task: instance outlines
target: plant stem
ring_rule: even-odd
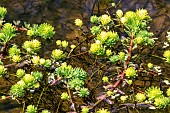
[[[131,37],[130,42],[130,46],[128,50],[128,57],[126,61],[126,66],[125,66],[123,71],[121,75],[119,80],[115,83],[110,91],[113,91],[119,84],[122,80],[125,74],[125,73],[130,61],[132,52],[133,41],[133,37]]]
[[[47,85],[47,87],[44,87],[39,97],[39,99],[37,103],[37,107],[36,105],[37,109],[39,104],[44,91],[46,91],[44,90],[48,88],[49,85]]]
[[[73,106],[74,112],[76,112],[76,110],[72,99],[70,89],[68,83],[69,82],[66,82],[67,86],[68,93],[70,101]]]
[[[122,73],[119,80],[114,84],[110,90],[111,91],[113,91],[120,83],[123,79],[127,68],[129,64],[131,58],[133,43],[133,34],[130,39],[130,43],[129,46],[130,46],[128,50],[128,57],[126,61],[126,64]],[[107,97],[107,94],[104,95],[95,103],[93,107],[94,107],[104,99]]]

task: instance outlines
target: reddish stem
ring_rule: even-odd
[[[18,30],[23,31],[27,31],[27,29],[25,28],[17,28]]]
[[[129,64],[131,57],[132,50],[133,42],[132,40],[134,39],[132,37],[130,40],[130,46],[128,50],[128,57],[126,61],[126,66],[125,66],[123,71],[121,75],[119,80],[114,84],[111,90],[112,91],[117,87],[122,80],[125,74],[125,72]]]
[[[131,37],[130,41],[130,45],[128,46],[130,46],[128,50],[128,57],[126,61],[126,66],[125,66],[123,71],[121,75],[119,80],[114,84],[110,90],[111,91],[113,91],[120,83],[123,79],[127,68],[129,64],[131,57],[132,51],[133,41],[133,37]],[[102,95],[102,98],[98,98],[100,99],[100,101],[106,98],[107,96],[107,95],[106,93],[103,97]]]

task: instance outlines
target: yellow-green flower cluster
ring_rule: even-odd
[[[36,107],[33,105],[28,105],[26,111],[26,113],[37,113],[38,111],[37,107]]]
[[[61,95],[61,99],[64,100],[69,100],[69,96],[67,92],[63,92]]]
[[[22,78],[25,74],[25,70],[23,69],[18,69],[16,73],[16,75],[18,78]]]
[[[39,51],[39,50],[41,46],[41,44],[38,40],[34,39],[30,41],[25,41],[22,47],[28,52],[26,53],[33,54],[34,54]]]
[[[5,44],[15,36],[16,36],[16,28],[10,23],[6,23],[2,26],[4,27],[0,30],[0,37],[1,43]]]
[[[111,112],[106,109],[102,108],[103,109],[100,109],[96,112],[99,113],[109,113]]]
[[[153,68],[153,64],[152,63],[148,63],[147,65],[149,69],[152,69]]]
[[[107,40],[108,36],[108,33],[105,31],[104,31],[100,32],[100,34],[95,38],[98,40],[102,43],[103,43]]]
[[[154,104],[159,108],[164,108],[170,103],[170,99],[168,97],[164,97],[163,95],[159,97],[155,99],[155,100]]]
[[[112,55],[112,51],[109,49],[107,50],[106,51],[106,56],[111,56]]]
[[[123,11],[119,9],[119,10],[116,11],[116,15],[119,19],[120,18],[123,16]]]
[[[81,111],[81,113],[89,113],[89,108],[85,107],[83,107]]]
[[[105,14],[101,16],[100,17],[100,22],[103,24],[101,25],[106,25],[111,22],[111,17],[109,15]]]
[[[153,87],[149,87],[146,91],[147,96],[149,99],[150,100],[154,100],[162,95],[163,92],[160,90],[160,88],[152,86]]]
[[[65,58],[66,55],[64,54],[62,50],[58,49],[54,49],[56,50],[53,50],[51,55],[54,60],[59,60],[63,58]]]
[[[70,48],[72,49],[76,48],[76,45],[71,45]]]
[[[167,92],[167,96],[169,96],[170,98],[170,87],[168,88],[166,94]]]
[[[0,65],[0,77],[3,77],[7,72],[7,68],[6,68],[2,65]]]
[[[65,48],[68,46],[68,41],[64,40],[65,41],[57,40],[56,43],[57,46],[61,46]]]
[[[128,30],[129,31],[134,33],[134,34],[138,32],[142,29],[147,27],[147,22],[150,21],[150,16],[148,14],[147,10],[143,9],[139,9],[135,12],[131,11],[126,12],[123,17],[123,13],[119,10],[117,11],[117,15],[120,19],[121,23],[125,25],[125,26]],[[127,33],[129,33],[128,31]]]
[[[120,52],[118,53],[119,57],[119,60],[124,61],[125,59],[125,53],[124,52]]]
[[[72,66],[70,65],[65,64],[67,63],[62,63],[62,65],[60,67],[56,68],[55,73],[58,77],[67,78],[68,80],[69,87],[72,89],[81,90],[81,88],[82,88],[84,84],[84,80],[86,79],[87,75],[85,71],[81,68],[72,68]],[[83,93],[87,93],[85,94],[86,96],[88,92],[84,91],[87,89],[83,89],[82,92],[80,90],[80,94],[81,92],[83,97]]]
[[[33,84],[35,80],[35,77],[33,75],[29,74],[25,74],[22,79],[25,83],[25,85],[26,83],[28,87],[29,86]]]
[[[166,50],[163,55],[166,59],[168,63],[169,61],[170,63],[170,50]]]
[[[53,28],[50,24],[44,23],[42,24],[38,27],[37,32],[39,36],[45,39],[51,39],[49,38],[53,37],[54,33],[55,35],[54,26]]]
[[[3,7],[0,7],[0,19],[3,19],[5,16],[7,12],[7,9]]]
[[[124,76],[127,76],[129,78],[135,78],[137,76],[136,69],[135,71],[134,67],[128,67],[125,73],[126,75]]]
[[[150,101],[154,102],[155,106],[158,108],[165,108],[168,104],[169,106],[170,100],[170,98],[168,97],[166,97],[163,95],[163,91],[160,90],[160,88],[152,86],[153,87],[148,88],[146,91],[147,97],[148,97]],[[169,96],[169,94],[168,94],[170,91],[168,91],[170,88],[167,90],[167,95]]]
[[[127,100],[128,96],[121,96],[120,99],[121,101],[125,102]]]
[[[94,15],[90,17],[90,22],[96,24],[100,22],[99,17],[98,17],[95,15]]]
[[[39,71],[31,72],[31,74],[28,74],[24,72],[26,71],[22,69],[18,69],[16,73],[16,75],[19,79],[20,77],[20,81],[19,81],[11,87],[10,92],[11,95],[15,97],[21,97],[25,95],[25,91],[31,88],[39,88],[40,86],[39,82],[41,82],[39,81],[43,78],[43,74],[40,72]]]
[[[69,76],[70,76],[73,69],[71,65],[67,65],[67,63],[65,62],[63,63],[62,63],[60,67],[56,68],[55,73],[56,71],[56,74],[60,77],[69,78]]]
[[[114,55],[109,58],[110,61],[114,63],[116,63],[118,61],[125,61],[125,53],[123,52],[119,52],[118,55]]]
[[[76,19],[75,21],[75,25],[81,27],[83,24],[82,20],[80,19]]]
[[[91,43],[90,52],[93,54],[100,55],[104,55],[105,53],[105,48],[101,45],[103,44],[97,43],[93,43],[92,45]]]
[[[21,59],[20,55],[15,55],[12,57],[12,61],[15,62],[20,62],[21,60]]]
[[[20,62],[21,60],[20,53],[20,49],[18,49],[16,45],[13,45],[9,50],[9,55],[13,62]]]
[[[97,35],[96,39],[100,41],[102,44],[106,44],[107,46],[111,46],[115,44],[119,39],[119,37],[116,31],[115,33],[114,31],[112,32],[113,31],[105,32],[107,31],[102,31]]]
[[[147,10],[143,9],[138,9],[137,11],[136,9],[136,14],[141,20],[145,19],[149,19],[150,18],[148,14]]]
[[[92,31],[90,32],[94,35],[97,35],[100,31],[100,26],[94,26],[90,29]]]
[[[105,76],[102,78],[103,82],[109,82],[109,78],[106,76]]]
[[[16,84],[12,85],[12,86],[10,90],[10,94],[13,96],[18,97],[22,97],[26,94],[25,93],[24,87],[19,84]]]
[[[153,34],[152,32],[148,32],[147,30],[140,30],[142,31],[138,31],[140,32],[136,34],[136,37],[134,42],[136,43],[134,44],[145,45],[153,45],[154,44],[154,40],[152,38],[148,38],[154,35]]]
[[[41,113],[50,113],[50,111],[46,109],[44,111],[43,109]]]
[[[38,56],[33,56],[31,60],[34,65],[39,65],[40,59],[40,57]]]
[[[137,93],[135,97],[138,102],[143,102],[146,98],[145,94],[139,93]]]
[[[77,94],[81,97],[87,97],[89,94],[89,92],[87,88],[82,88],[79,90],[79,94]]]
[[[64,40],[64,41],[61,42],[62,47],[66,48],[68,46],[68,42]]]
[[[34,23],[33,27],[29,27],[29,29],[27,31],[27,35],[30,36],[39,36],[43,38],[44,39],[49,39],[53,37],[55,33],[54,28],[54,27],[49,24],[45,23],[39,25],[35,24]]]
[[[41,58],[38,56],[32,56],[32,59],[31,60],[34,65],[39,65],[47,67],[50,67],[51,63],[51,60],[47,59]]]

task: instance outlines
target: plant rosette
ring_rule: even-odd
[[[23,80],[28,87],[34,84],[35,80],[35,77],[33,75],[29,74],[25,74],[22,79],[23,79]]]

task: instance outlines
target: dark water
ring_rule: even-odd
[[[77,18],[83,19],[85,24],[88,25],[88,20],[89,18],[92,14],[92,8],[94,4],[94,0],[1,0],[0,5],[5,7],[8,9],[8,13],[6,17],[6,21],[20,20],[22,24],[23,22],[32,23],[43,23],[45,22],[50,24],[54,26],[55,28],[56,34],[54,38],[54,41],[44,48],[45,54],[44,52],[44,56],[48,57],[50,51],[54,49],[55,49],[55,40],[59,39],[63,39],[75,42],[74,41],[77,35],[74,31],[76,28],[74,24],[74,20]],[[170,26],[170,1],[168,0],[122,0],[116,9],[121,9],[125,12],[129,10],[134,10],[138,8],[146,8],[153,19],[153,20],[150,25],[151,27],[151,31],[153,31],[155,35],[155,36],[159,38],[160,42],[162,42],[165,40],[166,32]],[[22,108],[22,107],[12,101],[9,100],[0,102],[0,113],[19,113],[19,112]],[[145,111],[145,113],[167,113],[169,108],[165,109],[167,110],[154,111],[150,110]],[[100,5],[100,13],[102,14],[107,5],[101,0],[100,0],[101,4]],[[98,14],[99,12],[97,6],[95,6],[93,13]],[[22,43],[22,40],[21,40],[22,36],[18,36],[21,37],[21,38],[15,40],[16,42],[14,43]],[[134,110],[129,109],[129,113],[136,113],[137,111],[133,109]],[[160,54],[161,53],[159,45],[155,50],[155,51],[160,51]],[[111,13],[115,12],[115,9],[111,10],[110,11]],[[159,64],[159,60],[158,62],[156,58],[155,63]],[[140,85],[143,83],[138,82],[136,84]],[[144,113],[141,109],[140,111],[139,109],[140,113]],[[114,0],[118,3],[120,1],[118,0]],[[95,86],[95,84],[91,84],[89,85]],[[121,111],[126,113],[128,111]],[[2,87],[0,86],[0,88],[4,88]],[[159,56],[159,52],[158,53]]]

